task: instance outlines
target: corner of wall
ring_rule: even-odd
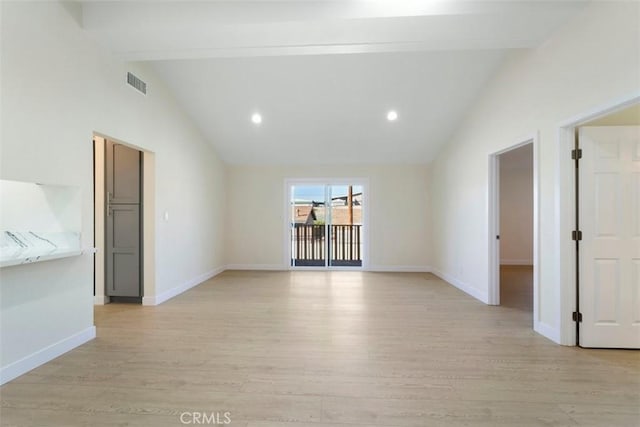
[[[560,329],[547,324],[543,322],[538,321],[534,323],[534,331],[541,335],[558,344],[569,345],[569,344],[562,343]]]
[[[388,272],[411,273],[431,273],[433,269],[429,266],[424,266],[388,265],[373,265],[366,269],[366,271],[373,272]]]
[[[433,270],[432,273],[448,283],[452,285],[471,296],[486,304],[489,304],[489,297],[487,292],[484,292],[448,274],[438,270]]]
[[[157,295],[143,296],[142,303],[145,306],[153,306],[161,304],[172,298],[181,294],[192,288],[197,286],[221,273],[227,269],[224,265],[206,273],[200,275],[183,283],[173,287]]]
[[[264,271],[286,271],[289,269],[287,265],[283,264],[230,264],[226,266],[226,270],[241,270]]]

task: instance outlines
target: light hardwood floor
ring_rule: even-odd
[[[230,412],[231,425],[248,427],[409,426],[640,426],[640,353],[631,351],[591,350],[559,346],[531,331],[531,313],[510,281],[522,280],[516,271],[503,273],[503,287],[514,298],[504,298],[504,307],[486,306],[429,274],[334,272],[237,272],[229,271],[157,307],[116,304],[96,308],[97,339],[1,387],[1,425],[38,426],[181,426],[180,417],[183,412]]]

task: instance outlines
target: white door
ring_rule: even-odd
[[[579,246],[580,280],[580,309],[582,316],[580,327],[580,345],[584,347],[640,348],[640,127],[636,126],[618,127],[585,127],[580,129],[579,142],[582,153],[579,169],[579,223],[583,236]]]

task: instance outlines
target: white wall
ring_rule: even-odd
[[[428,269],[430,260],[429,199],[425,187],[429,169],[424,165],[370,166],[336,166],[228,166],[227,212],[228,224],[226,251],[228,265],[233,268],[246,268],[250,267],[279,269],[286,268],[284,234],[285,178],[367,178],[369,182],[369,205],[362,209],[369,209],[370,231],[370,254],[369,265],[372,270],[390,270],[407,271]]]
[[[159,300],[185,288],[223,266],[224,167],[213,150],[177,106],[163,85],[146,66],[122,63],[103,51],[87,38],[67,11],[57,2],[1,2],[2,57],[1,82],[2,119],[0,176],[7,179],[77,186],[82,189],[82,242],[85,247],[92,246],[93,227],[92,180],[92,138],[94,130],[155,153],[156,212],[159,217],[167,210],[170,214],[170,221],[156,220],[156,248],[144,248],[156,252],[155,295],[144,296]],[[93,332],[92,260],[89,256],[0,269],[1,325],[0,336],[2,379],[7,379],[22,369],[90,338]],[[149,95],[143,96],[124,83],[128,69],[148,82]]]
[[[34,183],[16,181],[0,180],[0,199],[2,203],[0,207],[0,230],[52,232],[79,232],[81,225],[81,193],[79,187],[42,185]]]
[[[433,266],[444,276],[463,289],[487,302],[488,293],[488,155],[520,142],[537,132],[539,136],[540,259],[539,320],[534,326],[536,330],[560,342],[560,288],[564,285],[559,274],[558,227],[555,196],[558,184],[559,124],[572,118],[637,94],[640,90],[640,4],[632,2],[594,2],[537,49],[513,54],[494,78],[449,143],[433,163],[430,181],[433,211]]]
[[[533,265],[533,161],[532,144],[513,150],[517,152],[522,152],[523,162],[518,158],[514,158],[512,152],[506,153],[500,156],[500,181],[499,185],[500,205],[500,263],[504,265]]]

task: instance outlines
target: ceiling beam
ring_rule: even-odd
[[[345,2],[323,1],[273,2],[195,2],[182,1],[160,2],[117,2],[87,1],[83,3],[83,28],[101,43],[125,60],[155,60],[353,53],[528,48],[536,46],[583,2],[517,2],[444,1],[400,2],[365,1]]]
[[[374,52],[529,48],[537,45],[546,29],[517,19],[505,20],[496,16],[473,17],[467,16],[383,18],[308,23],[250,24],[239,26],[226,25],[195,27],[185,30],[177,28],[150,29],[143,32],[135,28],[120,29],[119,31],[103,30],[89,31],[96,37],[107,44],[113,52],[128,60],[156,60],[248,56],[297,55],[331,53],[351,53]]]

